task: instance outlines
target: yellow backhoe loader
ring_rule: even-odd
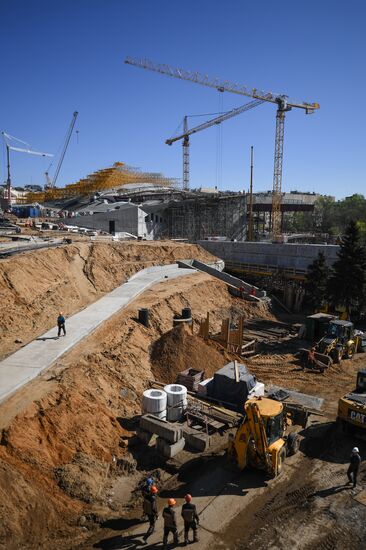
[[[305,368],[318,370],[322,372],[334,363],[340,363],[343,358],[350,359],[360,350],[361,341],[354,333],[354,327],[353,322],[341,320],[330,320],[325,336],[320,339],[310,350],[304,349],[299,349],[301,365]]]
[[[281,473],[286,456],[293,455],[298,451],[300,443],[299,434],[295,431],[289,432],[290,427],[296,425],[306,426],[308,416],[308,412],[302,407],[282,403],[268,398],[261,397],[251,399],[244,404],[244,415],[235,435],[229,436],[228,455],[237,464],[240,469],[250,466],[266,471],[270,476],[275,477]]]

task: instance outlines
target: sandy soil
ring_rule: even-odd
[[[136,548],[146,527],[138,527],[131,533],[131,526],[138,524],[140,515],[139,485],[143,476],[152,471],[159,482],[161,507],[167,495],[182,498],[185,492],[202,495],[202,548],[243,549],[365,549],[366,508],[354,500],[352,491],[344,487],[346,465],[354,440],[334,433],[333,424],[338,398],[353,387],[357,368],[365,365],[366,357],[361,355],[321,374],[300,371],[293,352],[298,344],[290,337],[280,345],[264,347],[259,356],[245,362],[259,380],[325,397],[325,417],[316,419],[314,425],[304,432],[301,452],[289,460],[281,477],[268,483],[260,472],[247,471],[243,473],[228,471],[220,454],[190,459],[191,467],[167,464],[137,443],[134,433],[142,392],[154,377],[164,382],[174,382],[177,372],[189,367],[204,367],[208,376],[233,357],[214,343],[207,343],[183,329],[172,329],[172,318],[184,307],[191,306],[197,332],[197,321],[210,312],[212,329],[218,331],[221,320],[229,315],[273,319],[273,314],[265,307],[232,299],[224,285],[201,273],[195,276],[156,285],[111,319],[48,370],[0,406],[0,547],[9,550],[44,548],[101,548],[105,549]],[[9,332],[4,341],[10,351],[18,324],[28,339],[52,326],[57,303],[64,296],[63,310],[79,309],[114,287],[135,270],[159,262],[160,253],[167,263],[200,252],[184,245],[168,245],[160,251],[158,244],[137,243],[132,245],[101,245],[79,244],[34,254],[10,259],[0,264],[8,307],[3,309]],[[138,307],[150,308],[151,325],[148,329],[136,322]],[[366,482],[365,471],[362,466],[360,477],[361,488]],[[366,445],[360,442],[361,455],[366,456]],[[158,532],[152,547],[162,538]]]
[[[60,547],[70,547],[70,536],[74,541],[85,538],[85,532],[79,524],[87,518],[108,517],[111,511],[107,493],[111,480],[126,473],[134,475],[137,465],[127,448],[131,433],[125,420],[140,412],[140,397],[147,384],[154,376],[150,359],[150,346],[172,328],[172,319],[183,307],[190,306],[197,320],[209,311],[216,316],[216,323],[231,310],[232,300],[223,284],[212,281],[208,275],[195,275],[193,287],[191,277],[160,284],[148,291],[121,313],[116,315],[53,367],[1,405],[0,486],[1,503],[0,512],[0,544],[7,548],[32,548],[57,542]],[[137,309],[142,306],[150,308],[152,326],[148,329],[136,322]],[[200,361],[207,356],[207,346],[202,340],[202,349],[196,353],[196,360]],[[103,280],[104,272],[95,274],[94,279]],[[181,256],[186,256],[187,249],[179,246]],[[131,261],[130,270],[136,269],[136,263]],[[215,348],[212,353],[221,357],[220,352]],[[187,335],[188,340],[196,341],[196,337]],[[158,352],[154,360],[162,362]],[[171,255],[180,253],[167,248]],[[176,381],[174,376],[166,381]],[[173,330],[172,339],[177,335]],[[175,357],[179,358],[179,348]]]
[[[0,263],[0,358],[13,352],[21,345],[27,343],[54,326],[59,310],[67,316],[78,311],[121,284],[134,273],[146,267],[154,265],[173,263],[178,259],[197,258],[203,261],[213,259],[210,254],[197,246],[171,242],[103,243],[92,243],[88,242],[61,246],[56,248],[24,253],[8,259],[2,259]]]

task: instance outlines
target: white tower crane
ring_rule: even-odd
[[[29,154],[38,156],[49,157],[53,157],[53,154],[37,151],[32,150],[29,144],[4,132],[2,133],[6,147],[7,155],[7,183],[4,198],[8,208],[11,209],[11,183],[10,160],[10,150]],[[27,148],[22,148],[11,145],[9,145],[8,141],[16,141],[21,143],[27,146]]]
[[[280,234],[281,216],[282,178],[283,154],[284,133],[285,113],[294,108],[299,108],[304,110],[306,114],[312,114],[321,106],[317,103],[301,102],[290,101],[287,96],[283,94],[277,94],[265,92],[256,88],[251,88],[247,86],[216,78],[211,78],[207,75],[174,67],[164,64],[158,64],[146,59],[138,59],[127,57],[125,63],[180,79],[188,81],[216,89],[222,92],[226,91],[273,103],[277,105],[275,143],[273,184],[272,197],[272,213],[271,230],[273,239],[277,240]]]

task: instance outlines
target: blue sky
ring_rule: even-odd
[[[125,56],[147,57],[155,61],[205,73],[270,91],[287,94],[290,98],[320,102],[321,109],[309,117],[301,111],[293,111],[287,114],[284,153],[283,190],[308,190],[342,197],[355,193],[365,193],[366,154],[364,92],[366,85],[364,29],[366,10],[363,0],[284,1],[276,3],[265,0],[259,3],[242,0],[187,0],[183,2],[163,0],[0,0],[1,82],[0,129],[29,142],[33,148],[58,154],[74,110],[79,110],[77,125],[79,140],[73,135],[58,182],[59,186],[74,182],[89,173],[118,161],[173,177],[182,178],[182,154],[180,142],[168,147],[163,141],[174,133],[185,114],[218,112],[221,94],[213,90],[123,64]],[[250,145],[255,149],[254,190],[268,190],[272,188],[275,120],[275,105],[265,104],[222,124],[222,179],[217,181],[217,128],[211,128],[191,138],[191,187],[220,185],[221,189],[248,190]],[[49,160],[14,152],[12,156],[12,184],[42,183]],[[247,98],[225,93],[222,98],[225,111],[245,103]],[[6,178],[2,146],[0,177]],[[192,125],[202,120],[193,118]]]

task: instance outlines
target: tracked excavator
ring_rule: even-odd
[[[271,477],[277,477],[282,471],[284,462],[287,456],[295,454],[299,450],[300,440],[294,425],[306,427],[309,412],[302,408],[279,402],[270,398],[261,397],[251,399],[244,404],[244,417],[236,433],[229,436],[228,453],[231,460],[242,470],[248,466],[263,470]]]

